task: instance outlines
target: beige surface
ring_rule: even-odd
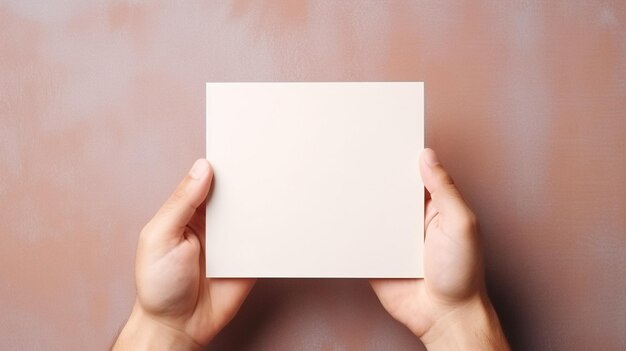
[[[391,1],[255,1],[134,4],[114,1],[70,1],[62,3],[14,0],[0,3],[0,234],[0,350],[106,349],[127,315],[133,300],[133,257],[137,233],[197,157],[204,155],[204,82],[209,81],[402,80],[424,81],[429,90],[426,99],[426,145],[436,149],[478,214],[485,243],[489,286],[509,337],[519,350],[613,350],[626,348],[626,181],[626,7],[623,2],[581,1],[510,2],[496,1],[439,2]],[[256,350],[391,350],[419,349],[419,344],[407,331],[386,316],[364,280],[269,280],[260,282],[235,320],[216,340],[215,349]]]
[[[239,83],[207,83],[206,153],[214,172],[214,181],[206,210],[206,277],[358,278],[421,278],[424,235],[424,207],[424,188],[419,173],[419,155],[424,147],[424,88],[421,82],[286,82],[273,83],[243,82]]]

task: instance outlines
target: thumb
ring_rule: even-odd
[[[463,199],[453,180],[439,162],[435,152],[431,149],[427,148],[422,153],[420,159],[420,171],[424,185],[430,194],[434,207],[439,214],[448,221],[465,223],[471,225],[475,220],[472,212]]]
[[[202,204],[208,193],[212,179],[213,173],[209,163],[206,159],[198,159],[194,164],[192,168],[152,219],[143,230],[150,233],[149,236],[156,236],[160,239],[170,239],[179,240],[183,234],[185,228],[198,207]]]

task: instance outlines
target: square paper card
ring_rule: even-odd
[[[213,277],[422,277],[423,217],[424,191],[419,172],[418,158],[423,146],[423,82],[373,82],[299,83],[206,83],[206,135],[207,157],[214,169],[214,182],[206,210],[206,275]]]

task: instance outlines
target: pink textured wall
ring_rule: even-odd
[[[133,259],[138,232],[204,148],[204,82],[209,81],[415,80],[426,82],[427,144],[438,151],[479,216],[485,243],[489,287],[507,333],[517,350],[563,349],[626,349],[626,161],[626,8],[624,2],[584,1],[508,2],[498,1],[217,1],[136,3],[110,0],[53,2],[11,0],[0,3],[0,350],[105,349],[129,313],[134,294]],[[418,341],[385,314],[364,280],[265,280],[259,282],[241,312],[216,340],[214,349],[261,350],[389,350],[421,349]]]

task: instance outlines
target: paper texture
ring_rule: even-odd
[[[206,272],[208,277],[422,277],[423,217],[424,191],[418,168],[419,154],[423,148],[423,84],[416,82],[353,82],[317,83],[206,83],[206,135],[207,157],[214,169],[214,182],[206,210]]]

